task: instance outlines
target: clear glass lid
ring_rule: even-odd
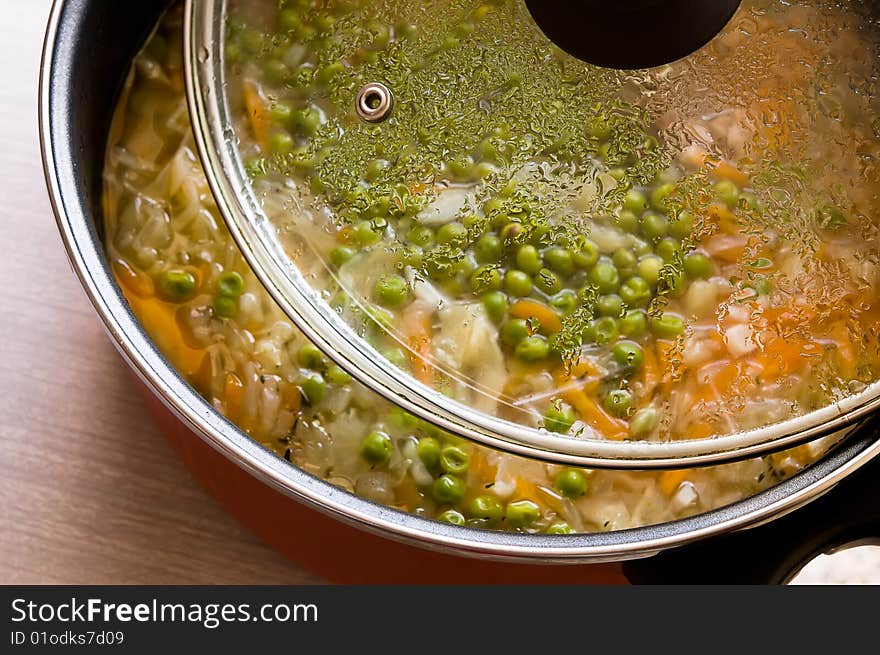
[[[752,456],[803,443],[856,421],[880,403],[877,290],[880,285],[880,106],[878,102],[878,23],[870,2],[746,0],[722,33],[697,53],[669,65],[635,72],[594,67],[563,52],[544,36],[523,1],[188,0],[185,36],[188,98],[200,157],[227,227],[272,297],[319,348],[368,388],[442,429],[486,445],[546,460],[591,467],[646,468],[705,464]]]

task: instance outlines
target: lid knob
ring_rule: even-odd
[[[735,13],[742,0],[554,0],[524,0],[535,21],[547,37],[568,53],[584,61],[603,67],[625,69],[647,68],[669,63],[692,53],[710,41],[722,29]]]

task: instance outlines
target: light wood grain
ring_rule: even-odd
[[[227,516],[188,475],[147,415],[127,370],[105,336],[97,318],[70,271],[56,230],[44,185],[37,138],[36,103],[40,48],[50,3],[46,0],[0,0],[0,57],[4,70],[0,93],[0,254],[0,278],[4,286],[0,307],[0,583],[255,584],[321,582],[317,578],[279,556]]]

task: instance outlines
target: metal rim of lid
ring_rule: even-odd
[[[388,363],[327,305],[273,240],[271,226],[249,184],[238,150],[224,91],[226,85],[220,50],[225,22],[227,0],[185,0],[184,59],[187,102],[198,154],[220,213],[241,252],[269,294],[307,338],[364,386],[401,408],[449,432],[485,446],[522,456],[573,466],[637,470],[683,468],[727,463],[776,452],[803,444],[844,429],[880,408],[880,381],[874,382],[861,392],[836,403],[775,424],[730,435],[691,440],[654,442],[572,438],[525,426],[483,413],[444,395],[398,369],[390,370]]]

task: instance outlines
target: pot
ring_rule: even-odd
[[[304,472],[262,448],[213,409],[171,368],[134,318],[110,272],[101,239],[101,185],[106,140],[113,109],[134,56],[154,26],[165,4],[141,0],[111,7],[95,0],[56,0],[47,29],[41,75],[39,113],[45,175],[55,214],[73,268],[115,345],[138,378],[150,408],[183,461],[225,508],[279,550],[331,579],[342,582],[607,582],[674,580],[700,573],[707,581],[733,575],[728,563],[740,561],[739,578],[779,582],[816,552],[854,540],[880,536],[879,464],[873,464],[854,481],[847,481],[816,507],[799,509],[795,517],[724,540],[716,537],[775,520],[815,500],[861,469],[880,453],[880,439],[868,419],[845,442],[812,466],[768,490],[724,508],[678,521],[618,532],[557,536],[488,532],[438,523],[369,502]],[[725,570],[700,571],[697,556],[708,562],[725,561]],[[696,542],[706,542],[699,548],[657,557],[658,553]],[[757,561],[740,557],[745,543],[762,555]],[[620,561],[648,558],[622,566]]]

